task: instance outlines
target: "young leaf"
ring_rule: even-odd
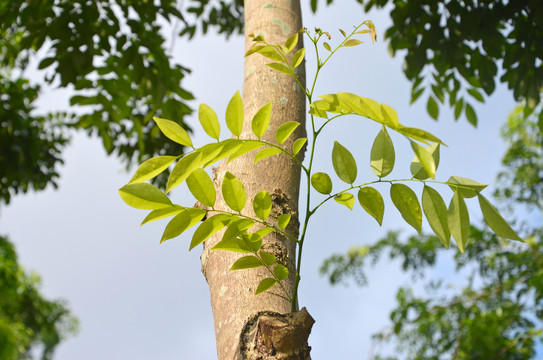
[[[420,180],[426,180],[429,176],[428,174],[421,164],[419,160],[418,156],[415,156],[411,163],[410,170],[413,177]],[[440,143],[435,144],[430,146],[425,149],[425,150],[430,153],[434,161],[435,166],[436,170],[439,165],[440,157]]]
[[[347,47],[356,46],[362,44],[363,42],[357,39],[350,39],[346,41],[345,41],[343,45],[343,46]]]
[[[449,249],[450,237],[450,233],[448,223],[448,211],[445,203],[439,193],[429,186],[424,186],[422,197],[422,206],[425,215],[431,228],[446,248]]]
[[[223,159],[229,156],[239,150],[243,146],[244,142],[238,139],[228,139],[217,143],[221,145],[220,152],[213,158],[208,161],[204,164],[204,168],[214,164],[218,161]]]
[[[499,213],[495,207],[482,195],[478,193],[478,198],[481,210],[483,214],[485,221],[494,232],[495,234],[504,238],[521,241],[524,241],[519,236],[510,226],[506,221]]]
[[[400,125],[400,127],[395,130],[409,138],[422,142],[429,145],[428,141],[438,143],[442,145],[446,145],[438,138],[432,134],[428,132],[421,129],[408,127],[404,127]]]
[[[276,61],[281,62],[284,60],[283,59],[276,49],[272,46],[265,46],[265,47],[257,51],[257,52],[266,57],[270,59]]]
[[[339,28],[340,33],[345,37],[346,37],[346,34],[344,30],[340,29]]]
[[[232,133],[236,136],[240,136],[243,124],[244,118],[244,108],[241,96],[239,91],[237,91],[232,98],[229,103],[226,110],[225,118],[227,126]]]
[[[246,52],[245,57],[246,57],[254,53],[258,52],[266,47],[265,45],[257,45],[255,44]]]
[[[323,46],[326,50],[331,51],[332,51],[330,46],[327,42],[323,42]]]
[[[283,152],[280,148],[271,147],[260,150],[255,156],[254,161],[255,164],[260,161],[266,158]]]
[[[281,63],[268,63],[266,65],[275,70],[290,76],[293,76],[293,74],[290,68],[285,65]]]
[[[189,208],[174,217],[167,225],[162,236],[160,243],[178,236],[195,225],[200,222],[207,212],[206,210],[195,208]]]
[[[259,109],[252,119],[252,130],[255,135],[259,138],[261,138],[269,127],[270,119],[271,119],[272,103],[270,102]]]
[[[420,235],[422,224],[422,211],[418,200],[414,191],[404,184],[395,183],[391,187],[390,193],[392,201],[395,206],[399,211],[405,221],[415,229]]]
[[[266,191],[262,191],[255,195],[253,202],[253,208],[255,213],[258,217],[264,221],[268,218],[270,212],[272,207],[272,203],[270,194]]]
[[[372,146],[370,158],[370,164],[373,171],[376,175],[380,178],[387,176],[393,170],[395,159],[395,153],[393,144],[391,139],[385,127],[383,126],[374,141]]]
[[[201,104],[199,107],[199,120],[205,132],[211,137],[218,140],[220,136],[220,126],[217,114],[215,112],[212,108],[205,104]]]
[[[211,250],[224,250],[244,253],[248,253],[253,252],[249,249],[248,249],[245,243],[240,237],[247,230],[254,225],[254,221],[250,219],[239,219],[228,225],[228,227],[223,236],[222,240],[217,243]]]
[[[293,50],[296,46],[298,42],[298,33],[295,33],[289,37],[286,41],[285,44],[286,49],[287,47],[287,53]]]
[[[159,118],[157,117],[152,117],[157,124],[164,135],[173,141],[181,145],[186,146],[193,147],[192,142],[188,134],[185,129],[183,129],[180,125],[173,121]]]
[[[338,142],[335,140],[334,145],[332,152],[332,160],[334,169],[336,173],[340,179],[348,184],[352,184],[355,182],[357,175],[357,166],[354,158],[350,152]]]
[[[266,278],[262,280],[257,287],[256,292],[255,290],[255,295],[257,295],[269,289],[277,284],[277,282],[275,279],[271,278]]]
[[[287,213],[288,214],[283,214],[278,217],[278,225],[281,229],[285,229],[289,223],[291,218],[291,214]]]
[[[189,189],[193,196],[201,203],[206,206],[213,208],[216,200],[216,193],[214,185],[211,179],[205,170],[197,168],[187,177],[186,182]]]
[[[431,152],[418,144],[411,140],[410,141],[412,148],[415,153],[416,157],[419,161],[427,175],[433,179],[435,178],[435,174],[437,166],[436,165],[434,159]]]
[[[439,109],[438,105],[433,96],[429,96],[428,98],[427,105],[427,111],[430,116],[435,120],[437,120],[439,115]]]
[[[455,240],[460,251],[463,253],[469,236],[470,231],[469,214],[463,197],[459,191],[455,191],[450,203],[448,211],[448,223],[451,234]]]
[[[277,143],[280,145],[285,141],[300,124],[299,122],[295,121],[289,121],[287,122],[282,124],[277,130],[275,135]]]
[[[170,192],[174,188],[181,184],[194,170],[202,165],[202,154],[198,151],[186,155],[182,158],[177,163],[173,169],[168,179],[166,188],[166,192]]]
[[[236,158],[245,154],[249,152],[257,149],[263,146],[261,142],[256,141],[252,140],[247,140],[235,151],[231,154],[229,156],[228,163],[229,163]]]
[[[347,207],[351,210],[353,209],[355,201],[355,197],[352,194],[348,193],[343,193],[339,195],[334,197],[334,200],[340,204],[341,204]]]
[[[177,158],[176,156],[157,156],[147,160],[140,165],[132,178],[129,182],[129,184],[136,183],[144,182],[154,177],[162,172],[168,168]]]
[[[293,155],[296,155],[303,147],[307,141],[307,138],[297,138],[293,144],[293,148],[292,149]]]
[[[274,231],[274,229],[269,227],[265,227],[256,231],[255,234],[259,234],[257,235],[261,238],[263,238]]]
[[[361,205],[372,217],[376,219],[381,227],[382,223],[384,212],[384,203],[383,199],[381,195],[378,191],[371,187],[364,187],[359,190],[358,195],[358,200]]]
[[[399,120],[396,110],[391,107],[385,104],[381,104],[381,113],[382,113],[385,124],[393,129],[395,129],[399,127]]]
[[[471,198],[476,196],[482,190],[487,187],[487,185],[479,183],[473,180],[466,178],[455,176],[453,176],[448,179],[447,183],[453,191],[459,191],[463,198]]]
[[[285,266],[281,264],[278,264],[274,269],[274,274],[277,279],[281,281],[287,278],[289,273],[288,268]]]
[[[244,187],[241,181],[230,172],[226,172],[222,185],[222,189],[223,197],[226,203],[229,207],[235,211],[240,212],[244,208],[246,201],[246,195]]]
[[[172,206],[170,199],[163,192],[153,185],[146,183],[135,183],[126,185],[119,189],[119,193],[123,201],[128,205],[137,209],[152,210],[164,208]]]
[[[332,190],[332,182],[330,177],[328,174],[321,172],[316,172],[318,173],[314,173],[311,177],[311,184],[316,191],[323,194],[330,194]]]
[[[175,204],[171,207],[163,208],[154,210],[149,213],[142,222],[141,225],[145,225],[147,223],[158,220],[178,214],[186,209],[186,208],[183,207]]]
[[[219,156],[222,152],[224,145],[224,143],[218,142],[214,143],[209,143],[205,145],[198,149],[198,151],[202,154],[201,163],[202,164],[208,164]]]
[[[296,68],[297,67],[301,64],[304,59],[305,55],[305,48],[302,48],[296,52],[293,56],[292,61],[292,68]]]
[[[226,226],[232,219],[232,214],[227,214],[221,213],[212,216],[206,219],[196,230],[193,235],[192,240],[190,244],[189,250],[193,250],[192,249],[206,240],[211,236]]]
[[[262,261],[261,263],[260,259],[255,256],[244,256],[235,261],[234,263],[229,270],[237,270],[244,269],[255,268],[263,266]]]
[[[269,266],[273,265],[276,261],[276,257],[274,255],[262,250],[260,250],[259,254],[261,258],[265,265]]]

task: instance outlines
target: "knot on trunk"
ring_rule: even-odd
[[[308,340],[314,320],[304,307],[300,311],[286,314],[281,314],[273,312],[260,312],[247,321],[241,333],[239,345],[235,360],[311,360],[310,353],[311,348],[308,344]]]

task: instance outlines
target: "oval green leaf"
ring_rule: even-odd
[[[283,214],[278,217],[278,225],[281,229],[285,229],[289,223],[291,218],[291,214],[287,213],[288,214]]]
[[[186,208],[174,204],[172,207],[163,208],[154,210],[149,213],[142,222],[141,225],[168,217],[176,215],[185,210]]]
[[[189,247],[189,250],[193,250],[192,249],[206,240],[212,235],[216,233],[227,225],[232,219],[232,215],[223,213],[214,215],[206,219],[196,230],[193,235],[192,240]]]
[[[186,182],[189,189],[193,196],[201,203],[206,206],[213,208],[216,200],[216,193],[214,185],[211,179],[205,170],[197,168],[187,177]]]
[[[261,150],[255,155],[254,162],[255,164],[260,161],[266,158],[283,152],[282,149],[273,147],[269,147]]]
[[[246,233],[247,230],[254,225],[254,221],[250,219],[239,219],[229,224],[227,229],[224,234],[223,237],[211,250],[224,250],[244,253],[248,253],[252,252],[246,245],[241,236]]]
[[[399,120],[398,115],[395,109],[385,104],[381,104],[381,113],[382,113],[385,124],[386,125],[394,129],[398,128],[399,126]]]
[[[174,217],[167,225],[165,229],[161,239],[161,243],[167,240],[174,238],[178,236],[195,225],[203,219],[207,212],[206,210],[195,208],[189,208]]]
[[[285,65],[281,63],[268,63],[266,65],[275,70],[290,76],[294,75],[293,74],[290,68]]]
[[[229,270],[237,270],[253,268],[257,268],[263,266],[263,265],[260,259],[255,256],[244,256],[235,261],[234,263]]]
[[[297,138],[293,144],[293,149],[292,147],[293,155],[299,154],[298,153],[303,147],[307,141],[307,138]]]
[[[164,135],[173,141],[181,145],[186,146],[193,147],[192,142],[186,130],[181,127],[180,125],[173,121],[159,118],[157,117],[152,117],[157,124]]]
[[[202,154],[199,152],[194,152],[189,154],[188,154],[179,160],[173,169],[168,179],[166,190],[167,193],[185,181],[188,176],[196,169],[202,165]]]
[[[273,265],[276,261],[276,257],[274,255],[262,250],[260,250],[259,254],[261,258],[265,265],[269,266]]]
[[[448,223],[451,234],[455,240],[460,251],[463,253],[469,237],[470,230],[469,215],[468,210],[463,197],[459,191],[455,191],[450,203],[448,211]]]
[[[384,201],[380,193],[375,189],[371,187],[364,187],[359,190],[358,194],[358,198],[359,202],[366,212],[376,219],[381,227],[384,214]]]
[[[424,213],[433,231],[447,249],[449,248],[450,238],[450,232],[448,224],[448,212],[446,204],[438,192],[429,186],[425,186],[423,190],[422,199],[422,205]]]
[[[396,183],[391,186],[390,195],[393,203],[400,213],[405,221],[415,229],[420,235],[422,224],[422,211],[418,200],[414,191],[405,185]]]
[[[383,126],[374,141],[372,146],[370,158],[370,164],[373,171],[379,178],[387,176],[393,169],[395,161],[395,150],[391,139],[385,127]]]
[[[285,44],[286,49],[287,47],[287,53],[293,50],[296,46],[298,42],[298,33],[295,33],[289,37],[286,41]]]
[[[339,142],[335,141],[334,146],[332,152],[332,160],[334,169],[336,173],[340,179],[348,184],[352,184],[355,182],[357,175],[357,167],[356,162],[354,158],[350,152],[343,146]]]
[[[222,185],[222,189],[223,197],[227,205],[233,210],[239,212],[244,208],[246,201],[246,195],[244,187],[241,181],[230,172],[226,172]]]
[[[168,168],[177,158],[176,156],[157,156],[147,160],[140,165],[132,178],[129,182],[129,184],[136,183],[144,182],[156,176]]]
[[[343,43],[343,46],[347,47],[356,46],[362,44],[363,42],[357,39],[349,39]]]
[[[254,197],[253,202],[253,208],[255,213],[261,220],[265,221],[268,217],[270,213],[272,207],[272,203],[270,194],[266,191],[261,191]]]
[[[401,127],[395,130],[402,134],[411,139],[416,140],[429,145],[428,141],[432,142],[439,143],[446,146],[441,140],[432,134],[424,130],[416,128],[399,126]]]
[[[168,196],[156,187],[147,183],[135,183],[126,185],[119,189],[119,193],[123,201],[128,205],[137,209],[152,210],[173,206]]]
[[[329,175],[325,173],[321,172],[316,172],[318,173],[314,173],[311,177],[311,184],[316,191],[323,194],[330,194],[332,190],[332,181]]]
[[[482,184],[470,179],[457,176],[453,176],[448,179],[447,183],[453,191],[459,191],[463,198],[470,198],[474,197],[488,185]]]
[[[283,123],[277,130],[275,135],[277,143],[280,145],[285,141],[300,124],[299,122],[295,121],[288,121],[290,122]]]
[[[220,136],[220,126],[217,114],[215,112],[212,108],[205,104],[201,104],[199,107],[199,120],[205,132],[211,137],[218,140]]]
[[[355,197],[352,194],[348,193],[342,193],[342,194],[335,196],[334,199],[336,202],[347,207],[351,210],[353,209],[355,201]]]
[[[437,103],[433,96],[429,96],[431,97],[428,97],[427,106],[427,111],[430,116],[435,120],[437,120],[439,115],[439,108]]]
[[[510,226],[493,205],[482,195],[478,193],[478,198],[481,210],[483,214],[485,221],[494,232],[497,235],[509,239],[513,240],[524,241],[520,237]]]
[[[251,123],[253,132],[258,138],[262,137],[269,127],[271,116],[272,107],[272,103],[270,102],[259,109],[253,118]]]
[[[305,54],[305,48],[302,48],[296,52],[293,56],[292,61],[292,67],[295,68],[299,66],[302,62],[304,60]]]
[[[289,273],[289,271],[287,267],[281,264],[277,264],[275,268],[274,269],[274,274],[276,278],[280,281],[281,281],[287,278]]]
[[[255,295],[257,295],[269,289],[277,284],[277,282],[275,279],[271,278],[266,278],[261,281],[260,282],[255,292]]]
[[[264,145],[259,141],[247,140],[235,151],[229,155],[228,163],[229,163],[236,158],[254,150],[258,149]]]
[[[238,90],[231,99],[227,107],[225,117],[226,124],[229,129],[234,135],[239,137],[241,133],[244,119],[244,108],[243,103],[240,92]]]

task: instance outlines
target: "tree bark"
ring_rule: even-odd
[[[202,270],[209,285],[213,312],[218,356],[218,360],[247,359],[309,359],[309,349],[307,341],[313,320],[305,310],[291,314],[291,303],[281,296],[278,286],[258,295],[254,293],[260,280],[270,275],[262,268],[246,270],[229,271],[230,266],[242,255],[227,251],[209,251],[223,236],[223,230],[205,242],[202,257]],[[286,231],[297,237],[299,231],[298,202],[301,169],[287,156],[283,154],[273,156],[254,164],[254,153],[250,153],[227,164],[223,161],[214,171],[214,180],[218,197],[215,206],[220,209],[228,209],[221,195],[220,189],[226,170],[232,173],[244,183],[248,201],[242,213],[255,217],[251,204],[255,195],[263,189],[272,195],[273,206],[270,218],[276,221],[278,216],[290,212],[292,219]],[[241,139],[255,138],[251,128],[251,120],[258,109],[269,102],[273,103],[271,125],[262,140],[275,143],[275,133],[278,127],[285,122],[294,120],[301,123],[297,130],[283,145],[290,149],[295,138],[305,137],[305,94],[293,78],[273,70],[266,65],[270,60],[256,53],[246,58],[243,93],[245,119]],[[269,44],[284,44],[287,38],[302,28],[300,0],[245,0],[245,34],[263,35]],[[265,237],[262,249],[275,255],[280,263],[288,267],[290,274],[283,285],[292,296],[295,280],[296,243],[273,232]],[[305,87],[305,63],[295,69]],[[253,45],[252,40],[246,36],[246,51]],[[300,40],[294,52],[303,46],[301,35]]]

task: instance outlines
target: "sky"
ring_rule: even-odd
[[[60,189],[14,196],[10,205],[0,212],[0,231],[15,243],[21,264],[42,276],[42,291],[48,298],[64,298],[81,323],[81,333],[61,344],[55,355],[55,360],[128,359],[135,360],[216,359],[212,316],[207,285],[200,271],[199,249],[187,252],[192,233],[158,244],[166,222],[157,222],[139,227],[147,212],[127,207],[116,192],[132,177],[117,159],[106,156],[99,140],[77,133],[64,154],[65,164],[60,170]],[[505,149],[498,132],[514,104],[511,94],[501,85],[484,105],[476,106],[480,124],[476,129],[464,119],[454,122],[451,109],[442,108],[439,121],[434,121],[427,115],[424,101],[409,105],[410,84],[401,71],[401,58],[391,58],[382,35],[390,23],[387,10],[366,13],[353,1],[341,1],[329,7],[322,5],[315,17],[308,8],[309,1],[303,1],[304,27],[312,29],[316,26],[333,34],[332,43],[340,38],[338,28],[349,29],[370,18],[380,33],[379,41],[373,46],[369,38],[363,45],[343,50],[324,70],[316,93],[351,92],[390,105],[396,109],[403,124],[426,129],[442,139],[449,146],[442,149],[437,179],[445,180],[452,175],[464,176],[490,185],[486,194],[490,193]],[[334,253],[344,253],[353,245],[369,244],[381,238],[390,230],[401,230],[404,235],[414,234],[387,200],[382,228],[357,205],[353,211],[334,203],[323,207],[312,220],[304,250],[300,302],[316,320],[310,339],[313,359],[368,359],[372,334],[385,328],[398,286],[409,285],[410,280],[401,274],[399,264],[385,258],[369,272],[369,286],[361,289],[354,285],[331,287],[318,271],[324,259]],[[193,70],[183,85],[198,97],[191,105],[196,109],[201,101],[211,106],[222,120],[227,103],[235,91],[243,87],[243,39],[236,36],[227,41],[221,36],[205,35],[188,42],[177,38],[171,55],[177,61]],[[331,151],[334,140],[338,140],[353,153],[358,163],[359,178],[375,179],[368,162],[371,145],[380,128],[370,120],[352,117],[328,126],[320,141],[314,169],[332,174]],[[413,156],[409,142],[392,134],[397,153],[396,166],[390,178],[409,178],[409,165]],[[41,99],[42,108],[67,108],[67,92],[51,91]],[[194,127],[193,142],[202,146],[208,140],[194,115],[187,120]],[[173,201],[180,204],[193,205],[193,200],[188,190],[174,192]],[[471,218],[478,222],[481,217],[476,201],[468,201]],[[436,273],[445,276],[453,271],[451,264],[445,262],[437,266]],[[307,62],[308,78],[311,78],[313,57],[308,49]],[[444,187],[438,189],[447,201],[452,193]]]

